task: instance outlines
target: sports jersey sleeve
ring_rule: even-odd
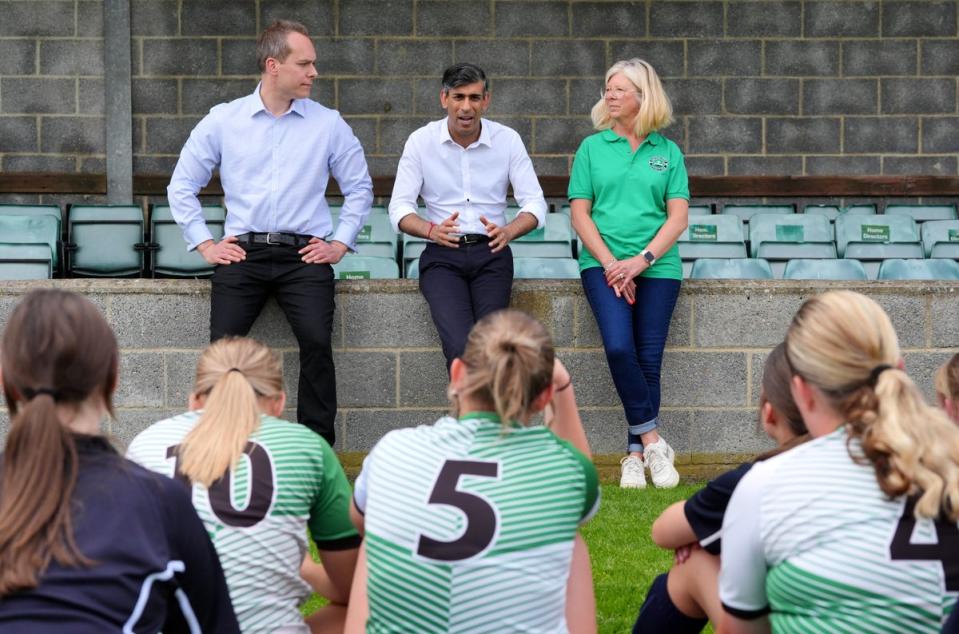
[[[767,614],[769,610],[765,587],[767,567],[761,536],[761,502],[764,482],[770,462],[755,465],[740,481],[733,492],[724,516],[722,531],[723,542],[719,583],[720,599],[725,611],[740,619],[755,619]]]
[[[568,200],[581,199],[594,200],[595,196],[592,182],[588,146],[588,138],[582,142],[576,153],[573,164],[569,180],[568,191]]]
[[[600,503],[600,490],[597,470],[591,460],[566,440],[556,438],[567,450],[581,468],[585,482],[585,498],[580,523],[581,525],[589,521],[598,511]]]
[[[310,511],[309,528],[319,550],[343,550],[358,547],[361,539],[357,531],[350,521],[349,508],[351,497],[351,489],[344,472],[336,456],[326,441],[316,435],[317,449],[321,454],[322,469],[319,475],[319,488]]]
[[[752,466],[752,463],[746,463],[733,470],[727,472],[710,481],[684,504],[683,508],[685,516],[702,547],[711,554],[719,556],[721,547],[720,539],[724,516],[732,494],[739,482]]]
[[[365,514],[368,495],[368,488],[369,468],[373,452],[371,451],[364,459],[361,470],[354,483],[353,502],[360,514]]]
[[[670,143],[670,157],[669,178],[665,198],[666,200],[678,198],[689,200],[690,196],[688,181],[688,176],[683,155],[680,149],[674,143]]]

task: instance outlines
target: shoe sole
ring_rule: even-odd
[[[656,488],[665,489],[675,488],[680,483],[680,478],[677,474],[676,480],[670,480],[669,482],[661,484],[654,482],[653,483]]]
[[[627,489],[644,489],[647,487],[646,483],[641,484],[632,484],[620,482],[620,488]]]

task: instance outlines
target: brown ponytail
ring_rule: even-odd
[[[91,564],[77,548],[72,529],[72,495],[77,480],[78,458],[74,437],[57,417],[56,405],[77,406],[92,396],[99,396],[112,416],[112,392],[116,384],[118,355],[115,337],[102,315],[89,301],[76,294],[59,290],[40,290],[29,293],[14,310],[4,332],[2,344],[3,393],[12,419],[0,472],[0,597],[35,586],[51,561],[70,566]]]

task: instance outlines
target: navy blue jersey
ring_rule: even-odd
[[[753,463],[745,463],[734,469],[722,474],[709,482],[700,490],[685,502],[684,511],[687,520],[704,550],[714,555],[720,555],[721,548],[720,535],[726,508],[737,484],[753,465]]]
[[[75,436],[79,457],[78,478],[71,502],[74,534],[80,553],[94,562],[92,566],[66,567],[54,562],[42,573],[38,587],[0,597],[0,631],[36,634],[61,631],[73,634],[90,634],[108,632],[158,633],[239,632],[223,573],[213,546],[192,505],[188,491],[183,484],[151,472],[121,457],[103,437]]]

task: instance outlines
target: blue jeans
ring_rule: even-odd
[[[639,435],[657,429],[660,401],[660,376],[662,359],[672,313],[678,297],[681,280],[636,277],[636,302],[631,306],[608,286],[602,268],[592,267],[581,272],[582,283],[599,328],[613,381],[624,408],[628,426],[628,451],[642,451],[643,447]]]

